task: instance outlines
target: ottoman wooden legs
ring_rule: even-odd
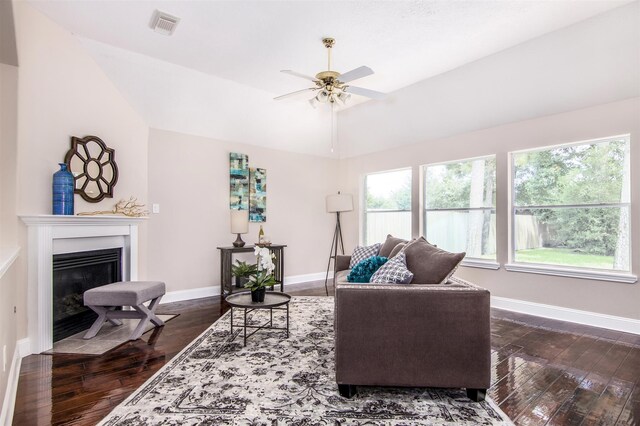
[[[144,329],[150,320],[154,325],[159,327],[164,325],[164,322],[154,314],[157,305],[159,302],[162,296],[161,296],[152,300],[148,308],[142,304],[134,306],[132,307],[141,315],[141,319],[138,325],[132,334],[130,340],[135,340],[139,338],[144,333]]]
[[[154,312],[162,296],[152,300],[148,308],[143,304],[132,306],[134,311],[115,310],[116,307],[108,307],[87,305],[99,315],[91,327],[83,337],[85,339],[93,338],[100,330],[104,323],[108,321],[114,325],[123,325],[119,319],[140,319],[136,328],[130,336],[130,340],[135,340],[141,337],[147,324],[150,320],[156,326],[163,326],[164,323]]]
[[[165,292],[165,286],[163,282],[140,281],[136,282],[119,282],[87,290],[84,294],[84,304],[97,313],[98,317],[84,336],[84,339],[94,338],[107,320],[114,325],[122,325],[121,319],[141,319],[130,337],[130,341],[140,338],[149,322],[151,322],[156,326],[163,326],[164,322],[156,316],[155,310]],[[121,306],[131,306],[134,310],[115,310]],[[143,304],[150,300],[148,307]]]

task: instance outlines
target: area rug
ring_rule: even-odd
[[[202,334],[108,415],[100,425],[383,425],[512,425],[511,421],[490,400],[480,403],[470,402],[463,389],[398,388],[359,387],[357,396],[349,400],[338,395],[334,367],[333,297],[294,297],[290,304],[290,335],[287,339],[283,331],[261,330],[247,340],[247,346],[243,348],[241,331],[234,328],[234,335],[230,335],[230,316],[228,312]],[[285,311],[274,312],[274,326],[285,326]],[[252,313],[256,322],[268,319],[268,311],[259,310]]]
[[[86,330],[80,332],[54,343],[53,348],[43,354],[71,354],[94,355],[101,355],[129,341],[129,338],[139,323],[139,319],[121,319],[122,325],[118,326],[114,326],[108,322],[104,324],[98,333],[94,338],[86,340],[82,337],[86,334]],[[159,314],[158,317],[166,323],[179,315],[165,315]],[[150,322],[146,325],[144,333],[146,333],[152,329],[155,329],[155,325]],[[142,339],[146,339],[145,334],[143,334]]]

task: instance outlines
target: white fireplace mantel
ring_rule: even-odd
[[[146,217],[106,216],[20,215],[20,219],[28,226],[28,333],[32,353],[39,353],[53,348],[52,297],[53,274],[52,263],[54,254],[78,251],[85,251],[112,248],[122,248],[122,272],[123,280],[136,280],[138,276],[138,226]]]

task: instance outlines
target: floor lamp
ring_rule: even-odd
[[[328,297],[328,287],[327,285],[331,262],[332,258],[335,262],[337,258],[338,252],[338,246],[340,246],[341,252],[344,255],[344,247],[341,228],[340,217],[341,212],[353,211],[353,203],[352,196],[348,194],[341,194],[338,191],[338,194],[330,195],[326,197],[326,211],[329,213],[336,213],[336,224],[332,241],[326,274],[325,281],[325,290]]]

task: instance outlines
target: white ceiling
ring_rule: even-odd
[[[411,0],[389,1],[310,1],[300,0],[278,1],[212,1],[26,0],[31,4],[77,36],[107,74],[152,127],[318,155],[341,155],[329,151],[328,115],[296,100],[272,101],[273,96],[308,87],[306,81],[279,73],[282,68],[312,75],[326,68],[326,53],[320,39],[329,35],[337,39],[333,54],[333,67],[342,73],[364,64],[372,67],[377,74],[355,81],[354,85],[391,92],[483,58],[631,2],[627,0],[461,1],[425,1]],[[173,37],[162,36],[149,29],[150,18],[156,8],[182,18]],[[347,155],[359,155],[355,150]]]
[[[194,1],[34,0],[34,5],[62,26],[79,35],[276,94],[305,87],[305,81],[278,73],[285,68],[312,75],[326,68],[326,53],[321,41],[322,37],[331,36],[337,39],[333,54],[334,68],[342,73],[361,65],[369,65],[377,73],[357,83],[377,90],[392,91],[614,8],[628,2],[623,0],[555,1],[423,1],[415,0],[393,1]],[[170,37],[160,35],[150,30],[149,23],[156,8],[182,18],[174,35]]]

